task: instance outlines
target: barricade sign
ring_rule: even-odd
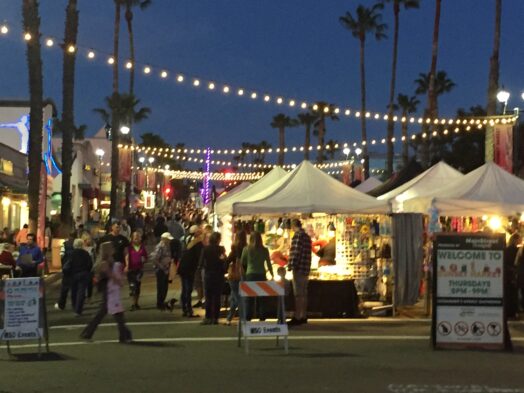
[[[37,277],[32,277],[28,278],[13,278],[4,280],[0,280],[0,341],[6,342],[8,354],[11,354],[9,341],[26,340],[39,340],[39,353],[41,353],[41,345],[42,339],[45,340],[47,352],[48,350],[47,317],[46,313],[44,283],[42,279]]]
[[[241,281],[239,287],[239,293],[241,298],[240,305],[240,320],[238,328],[238,346],[241,347],[241,338],[244,337],[245,352],[249,354],[249,346],[248,337],[276,337],[277,347],[279,344],[279,337],[284,337],[284,348],[286,355],[288,352],[288,327],[285,321],[285,311],[284,298],[285,294],[284,283],[275,281]],[[257,298],[260,297],[278,297],[277,320],[275,323],[265,322],[255,322],[247,321],[247,310],[246,299],[251,298]]]
[[[504,268],[503,264],[505,241],[504,235],[467,233],[460,234],[438,234],[434,245],[433,266],[434,275],[433,284],[433,299],[432,340],[434,348],[504,349],[511,345],[504,310]]]

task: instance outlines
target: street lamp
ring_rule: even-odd
[[[348,160],[348,156],[351,150],[349,149],[351,148],[345,147],[343,150],[343,154],[347,155],[346,156],[346,160]]]
[[[155,160],[155,158],[153,157],[149,157],[148,160],[149,164],[151,165]]]
[[[357,148],[356,147],[355,152],[357,156],[357,157],[362,153],[362,149],[361,148]]]
[[[498,92],[496,97],[499,102],[504,104],[503,111],[503,115],[505,115],[507,105],[510,95],[510,93],[504,90],[502,90]]]
[[[130,127],[126,125],[122,125],[124,126],[121,126],[120,131],[123,135],[125,135],[129,134],[130,130]]]
[[[99,148],[97,150],[96,148],[95,154],[98,158],[99,162],[99,197],[100,201],[101,201],[102,177],[102,159],[105,153],[105,152],[103,149]],[[101,206],[101,203],[99,203],[99,206]]]
[[[144,158],[143,156],[139,158],[139,161],[142,165],[145,161],[145,156]]]

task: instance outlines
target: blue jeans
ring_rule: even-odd
[[[191,305],[192,300],[192,296],[194,280],[194,275],[181,275],[181,283],[182,287],[181,292],[181,301],[183,312],[184,314],[191,315],[193,314],[192,303]]]
[[[260,297],[256,298],[250,297],[246,299],[246,318],[248,321],[252,319],[253,313],[253,302],[256,302],[256,316],[261,319],[265,319],[264,310],[264,297]],[[263,274],[247,274],[245,281],[267,281],[265,273]]]
[[[231,321],[234,316],[235,313],[238,308],[240,300],[239,291],[239,283],[241,282],[234,280],[230,280],[229,283],[231,291],[230,294],[230,306],[227,318],[228,321]]]

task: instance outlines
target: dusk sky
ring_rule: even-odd
[[[187,82],[179,85],[174,78],[178,72],[238,88],[310,102],[324,100],[344,108],[360,109],[359,42],[339,23],[338,18],[347,11],[354,12],[358,4],[373,5],[372,1],[252,0],[154,0],[153,5],[144,11],[136,10],[134,20],[137,63],[153,65],[153,74],[147,77],[137,68],[136,93],[142,104],[152,109],[151,119],[134,126],[134,136],[147,131],[159,133],[171,144],[182,142],[191,147],[238,148],[243,141],[258,142],[264,139],[277,146],[277,131],[268,126],[273,116],[280,112],[296,117],[300,110],[248,98],[209,91],[205,85],[195,89]],[[445,70],[457,86],[452,92],[440,98],[440,116],[454,116],[457,109],[486,104],[489,58],[493,45],[494,1],[487,0],[442,1],[441,30],[438,69]],[[423,0],[420,10],[401,11],[397,92],[414,94],[414,80],[420,72],[429,72],[435,1]],[[28,80],[22,29],[21,0],[2,0],[0,4],[0,21],[10,25],[12,31],[6,36],[0,36],[0,98],[28,99]],[[524,89],[524,30],[522,24],[524,0],[503,0],[500,83],[513,94],[509,106],[524,106],[519,96]],[[93,62],[87,59],[85,50],[80,50],[77,61],[76,122],[88,125],[88,134],[92,134],[104,124],[91,109],[103,106],[103,98],[111,93],[112,70],[101,53]],[[366,49],[368,111],[385,113],[388,98],[391,64],[393,18],[391,5],[386,5],[382,20],[389,25],[388,39],[378,42],[369,36]],[[112,53],[114,6],[109,0],[79,0],[80,17],[79,46]],[[45,97],[50,97],[61,107],[61,53],[57,48],[49,49],[42,45]],[[49,35],[62,38],[66,0],[41,1],[41,30],[44,38]],[[360,141],[360,122],[342,115],[338,123],[328,123],[326,138],[341,141]],[[385,134],[385,121],[368,120],[370,138],[382,138]],[[287,145],[303,144],[303,130],[299,128],[287,131]],[[127,32],[122,22],[121,37],[121,60],[128,58]],[[127,71],[121,71],[121,92],[128,89]],[[158,74],[164,69],[170,72],[168,79],[161,79]],[[425,104],[425,97],[421,97],[420,115]]]

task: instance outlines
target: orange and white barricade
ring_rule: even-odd
[[[238,345],[240,348],[242,336],[244,338],[245,350],[247,354],[249,351],[249,344],[248,339],[251,337],[262,337],[275,336],[277,341],[277,347],[279,344],[279,338],[283,337],[285,354],[288,354],[288,327],[285,321],[285,306],[284,302],[285,292],[284,283],[275,281],[241,281],[239,286],[240,302],[239,308],[240,320],[238,327]],[[278,297],[277,322],[255,322],[247,321],[246,316],[247,307],[246,306],[246,298],[257,298],[260,297]]]

